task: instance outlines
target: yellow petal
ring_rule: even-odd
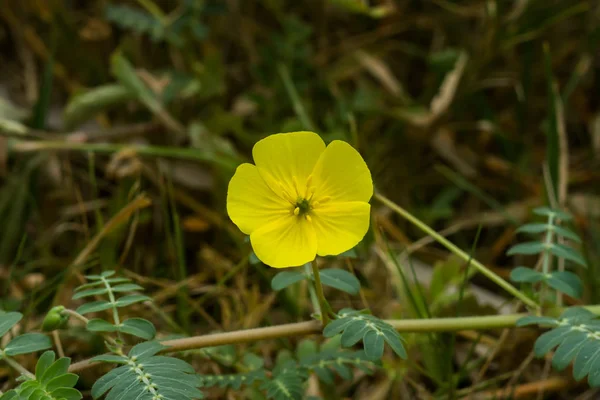
[[[282,133],[271,135],[257,142],[253,148],[253,156],[255,163],[266,182],[274,191],[281,193],[286,199],[295,202],[299,196],[304,197],[308,178],[311,174],[318,159],[325,149],[325,144],[318,134],[311,132],[293,132],[291,133]]]
[[[359,243],[365,235],[369,228],[370,214],[370,205],[365,202],[347,202],[343,203],[327,203],[319,206],[312,211],[312,219],[317,239],[317,252],[319,256],[337,255],[349,250]]]
[[[330,143],[322,154],[315,167],[313,174],[313,183],[316,189],[315,194],[315,198],[319,203],[324,199],[328,199],[333,202],[345,202],[360,201],[367,202],[372,197],[373,191],[373,185],[370,172],[366,164],[359,153],[352,146],[345,142],[336,140]]]
[[[265,264],[275,268],[280,268],[300,266],[315,259],[317,248],[317,242],[314,230],[311,223],[301,216],[300,217],[293,215],[283,217],[274,222],[260,228],[253,232],[250,236],[251,243],[256,256]]]
[[[258,228],[275,221],[285,215],[290,214],[293,210],[293,206],[288,202],[276,194],[270,189],[262,178],[257,167],[251,164],[246,163],[239,166],[236,171],[229,184],[227,196],[227,212],[231,219],[239,228],[243,233],[250,234]]]

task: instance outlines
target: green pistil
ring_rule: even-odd
[[[306,199],[298,199],[296,206],[299,210],[299,215],[304,215],[309,212],[311,208],[308,200]]]

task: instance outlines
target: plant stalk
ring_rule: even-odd
[[[246,343],[265,340],[322,333],[323,325],[318,321],[313,320],[303,322],[256,328],[177,339],[169,340],[160,343],[167,347],[160,353],[169,353],[225,345]],[[526,313],[514,314],[444,318],[385,320],[400,333],[431,332],[444,332],[512,328],[516,327],[516,323],[520,318],[530,315]],[[79,372],[99,363],[93,363],[89,360],[84,360],[71,365],[68,372]],[[600,316],[600,305],[583,306],[595,314]],[[559,315],[565,309],[556,309],[551,315]]]
[[[8,365],[23,375],[27,376],[28,378],[35,379],[35,375],[30,372],[21,365],[16,361],[9,357],[5,355],[2,357],[0,357],[0,359],[5,361]]]
[[[311,262],[312,270],[314,278],[317,295],[319,302],[321,313],[321,319],[324,327],[330,322],[328,313],[329,307],[324,295],[323,288],[320,277],[319,269],[317,265],[316,259]]]
[[[482,274],[519,300],[528,306],[537,310],[541,307],[533,300],[522,293],[508,282],[492,271],[448,240],[439,234],[423,222],[395,203],[379,193],[375,193],[374,197],[427,234],[433,238],[453,253],[477,269]]]

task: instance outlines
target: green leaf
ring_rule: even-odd
[[[59,388],[51,393],[53,397],[57,399],[64,400],[78,400],[82,398],[83,397],[80,392],[75,389],[71,388]]]
[[[162,106],[154,93],[138,76],[134,68],[126,58],[119,52],[115,52],[111,58],[111,72],[127,90],[134,94],[136,98],[152,111],[156,112],[162,109]]]
[[[169,348],[156,341],[149,341],[147,342],[141,343],[135,346],[131,349],[129,353],[129,357],[135,357],[139,360],[144,360],[144,359],[155,355],[162,350],[167,348]]]
[[[145,391],[145,388],[150,384],[158,395],[164,400],[184,400],[201,399],[204,395],[196,388],[201,386],[201,381],[195,374],[194,368],[183,360],[170,357],[153,355],[165,347],[156,342],[144,342],[133,347],[127,357],[127,364],[113,369],[95,382],[92,388],[92,396],[95,400],[108,392],[107,399],[113,400],[146,399],[146,397],[137,397]]]
[[[597,317],[594,313],[585,308],[581,307],[570,307],[565,310],[560,316],[561,322],[566,322],[572,325],[583,323],[585,323],[594,319]]]
[[[582,266],[586,268],[587,264],[584,258],[576,251],[574,249],[562,244],[553,243],[549,247],[550,252],[554,255],[561,258],[571,261]]]
[[[36,374],[34,379],[26,378],[24,382],[18,387],[9,393],[15,393],[7,398],[18,400],[78,400],[82,398],[81,393],[72,387],[77,383],[78,376],[67,372],[71,361],[67,357],[54,361],[54,352],[48,350],[40,358],[36,366]],[[2,400],[6,399],[6,396],[0,396]]]
[[[75,293],[72,298],[74,300],[86,297],[98,295],[102,295],[108,293],[108,288],[104,287],[100,287],[102,288],[98,288],[83,290]]]
[[[0,313],[0,337],[4,336],[8,331],[22,319],[22,314],[17,312],[10,312],[6,313]]]
[[[140,286],[136,284],[121,284],[113,287],[110,289],[114,292],[121,292],[136,291],[143,290],[143,287]]]
[[[337,289],[353,295],[358,294],[360,290],[360,283],[358,279],[351,273],[347,271],[340,269],[324,269],[319,272],[321,279],[323,285],[335,288]]]
[[[95,87],[85,92],[76,95],[70,100],[65,109],[63,116],[66,129],[72,129],[78,126],[82,123],[92,118],[98,113],[115,106],[136,98],[134,94],[122,84],[108,84]]]
[[[554,232],[558,235],[576,242],[581,244],[581,240],[577,234],[570,230],[556,225],[545,223],[534,223],[530,224],[527,224],[520,227],[515,232],[530,233],[535,234],[550,231]]]
[[[553,288],[562,292],[572,297],[576,298],[580,298],[583,293],[583,285],[580,278],[575,274],[571,272],[567,271],[558,271],[550,274],[550,277],[546,280],[547,284]]]
[[[546,245],[542,242],[525,242],[516,245],[512,247],[508,250],[506,254],[510,256],[517,254],[526,255],[540,254],[546,250]]]
[[[349,347],[362,340],[365,347],[365,353],[369,356],[374,356],[380,353],[380,349],[379,338],[374,338],[372,331],[381,336],[383,341],[389,345],[396,354],[403,358],[407,357],[406,351],[402,343],[401,335],[390,325],[384,321],[371,315],[363,314],[358,311],[350,309],[342,309],[338,315],[338,318],[329,323],[325,328],[323,332],[325,337],[331,337],[340,333],[342,334],[341,339],[342,346]]]
[[[78,375],[71,373],[67,373],[56,377],[52,379],[47,383],[46,388],[48,391],[53,392],[61,388],[67,388],[75,386],[78,380]]]
[[[55,360],[55,353],[52,351],[45,351],[39,359],[36,365],[35,374],[37,380],[41,379],[41,378],[48,368]]]
[[[123,333],[125,333],[139,337],[147,340],[151,340],[155,336],[156,332],[154,325],[150,322],[144,319],[138,318],[131,318],[123,321],[118,330]]]
[[[102,319],[96,318],[98,319],[90,319],[87,324],[86,329],[92,332],[114,332],[118,331],[118,328],[109,322]]]
[[[100,362],[117,363],[124,364],[128,362],[128,358],[124,356],[111,354],[104,354],[102,355],[96,356],[91,359],[90,362]]]
[[[39,381],[45,385],[49,382],[55,378],[67,373],[70,363],[70,358],[60,358],[47,368],[42,377]]]
[[[545,223],[530,223],[532,224],[527,224],[523,225],[518,228],[517,228],[515,232],[520,233],[530,233],[535,234],[545,232],[554,228],[554,225],[552,225]]]
[[[558,327],[542,334],[536,341],[534,347],[534,352],[537,357],[541,357],[543,356],[556,346],[570,334],[572,328],[569,326],[565,326],[563,327]]]
[[[560,219],[564,221],[568,221],[572,219],[572,217],[568,214],[560,210],[557,210],[546,207],[544,207],[534,208],[533,213],[537,215],[550,217],[550,216],[554,217],[558,217]]]
[[[105,310],[112,308],[112,304],[110,302],[106,301],[96,301],[84,304],[77,308],[76,312],[83,315],[88,313],[97,312]]]
[[[28,333],[21,335],[14,338],[7,344],[4,350],[7,355],[11,356],[36,352],[37,351],[44,350],[52,347],[52,341],[46,336],[39,333]]]
[[[0,396],[0,400],[19,400],[19,396],[17,392],[15,390],[11,390],[7,392]]]
[[[301,400],[304,393],[304,388],[306,381],[306,377],[297,371],[289,370],[284,371],[275,375],[273,379],[266,382],[261,385],[260,388],[265,391],[268,399],[279,400]]]
[[[555,225],[553,227],[554,232],[559,235],[567,239],[569,239],[577,243],[581,243],[581,238],[574,232],[569,229]]]
[[[579,331],[580,332],[574,332],[567,337],[559,346],[556,350],[552,360],[553,367],[559,371],[564,369],[573,361],[579,350],[583,347],[586,342],[588,333]]]
[[[102,278],[107,278],[114,275],[116,272],[113,270],[106,270],[108,271],[104,271],[99,275],[85,275],[86,279],[91,280],[102,280]]]
[[[282,271],[274,276],[271,282],[271,288],[276,291],[278,291],[291,285],[307,278],[307,277],[303,272],[299,271]]]
[[[392,328],[389,324],[387,329],[382,329],[381,331],[383,334],[385,342],[387,343],[398,356],[406,360],[408,357],[407,353],[402,343],[401,337],[397,331]]]
[[[102,280],[97,280],[81,285],[76,288],[75,289],[76,292],[86,289],[94,287],[104,286],[106,282],[112,284],[116,283],[120,283],[131,282],[131,280],[127,278],[119,277],[121,278],[110,278]],[[98,276],[99,279],[102,279],[102,277]],[[85,277],[88,278],[90,277]]]
[[[367,357],[372,360],[378,360],[382,358],[384,350],[384,337],[382,332],[376,331],[368,331],[364,336],[363,343],[364,347],[364,351]]]
[[[515,282],[522,282],[533,283],[542,281],[546,279],[545,275],[542,273],[526,267],[517,267],[512,270],[510,275],[510,279]]]
[[[133,304],[146,301],[151,301],[153,300],[149,297],[144,295],[134,294],[135,295],[130,295],[124,296],[118,299],[115,303],[117,307],[125,307],[130,305]]]

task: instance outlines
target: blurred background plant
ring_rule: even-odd
[[[564,296],[565,305],[600,303],[600,174],[599,60],[600,4],[592,0],[372,0],[328,0],[297,2],[278,0],[130,0],[64,1],[4,0],[0,9],[0,245],[1,309],[24,313],[24,327],[37,323],[53,305],[68,304],[80,272],[114,269],[144,287],[154,301],[157,331],[185,334],[216,332],[308,319],[310,299],[303,283],[275,293],[269,288],[274,272],[252,259],[247,243],[225,214],[226,185],[237,164],[250,159],[251,145],[269,133],[313,129],[327,140],[345,139],[360,150],[372,170],[377,189],[506,279],[515,265],[535,266],[536,258],[525,254],[511,259],[505,253],[516,241],[516,228],[530,221],[532,208],[545,205],[569,210],[588,267],[573,270],[584,282],[581,299]],[[534,329],[405,335],[409,361],[389,356],[375,375],[357,374],[338,389],[340,395],[359,399],[418,398],[528,398],[544,394],[553,399],[594,398],[598,393],[570,379],[571,374],[550,372],[548,360],[533,360]],[[332,267],[354,270],[362,285],[360,296],[332,295],[334,309],[370,307],[378,316],[392,318],[497,314],[518,311],[505,294],[381,204],[375,204],[372,233],[346,258],[324,261]],[[257,352],[271,368],[281,350],[296,351],[296,339],[237,346],[193,365],[200,372],[240,372],[244,353]],[[84,331],[69,331],[64,351],[75,359],[95,354],[102,346]],[[323,395],[312,380],[307,394]],[[207,395],[226,398],[223,388]],[[11,373],[0,368],[0,383]],[[79,382],[93,383],[93,372]]]

